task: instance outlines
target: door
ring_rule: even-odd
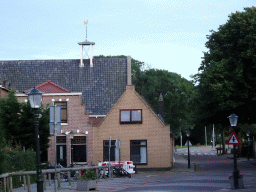
[[[67,163],[66,150],[66,145],[57,145],[57,164],[61,164],[63,167],[67,167]]]

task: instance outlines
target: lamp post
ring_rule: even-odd
[[[75,133],[73,131],[70,131],[69,135],[70,133],[71,145],[71,167],[73,167],[74,156],[73,145],[72,143],[74,136]]]
[[[188,129],[186,132],[187,139],[188,149],[188,168],[190,168],[190,159],[189,146],[190,140],[189,142],[190,132]]]
[[[249,156],[250,152],[249,154],[250,148],[250,131],[247,131],[246,134],[248,138],[248,155],[247,153],[248,159],[247,159],[249,162]]]
[[[234,168],[233,172],[234,184],[235,189],[238,189],[238,180],[239,172],[237,168],[236,150],[236,145],[233,145],[234,151]],[[227,118],[229,118],[230,124],[234,132],[235,132],[235,129],[237,125],[238,116],[234,115],[236,114],[232,114]]]
[[[40,148],[39,133],[39,115],[38,111],[40,107],[41,103],[42,97],[43,92],[42,92],[37,89],[33,88],[29,93],[27,93],[30,104],[32,109],[35,110],[34,116],[35,115],[34,121],[35,127],[35,133],[36,147],[37,165],[37,192],[42,192],[44,191],[43,186],[43,180],[41,164]]]
[[[220,140],[220,147],[222,150],[222,141],[221,134],[219,134]]]

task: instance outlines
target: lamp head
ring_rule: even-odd
[[[187,137],[190,137],[190,130],[187,130],[186,133]]]
[[[250,131],[249,130],[247,131],[246,132],[247,137],[251,136],[250,135]]]
[[[34,88],[27,93],[29,101],[30,101],[31,108],[40,108],[42,99],[42,94],[44,93],[39,90],[35,88]]]
[[[238,115],[237,117],[234,113],[232,114],[228,117],[230,122],[230,124],[232,127],[237,126]]]

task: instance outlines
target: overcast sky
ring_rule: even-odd
[[[14,60],[57,59],[80,59],[80,48],[77,42],[85,41],[86,33],[86,28],[83,21],[88,20],[88,41],[95,42],[94,51],[94,55],[131,55],[132,58],[142,61],[148,64],[153,68],[162,69],[177,73],[190,81],[189,75],[197,73],[204,52],[208,50],[205,48],[206,36],[210,34],[209,30],[217,30],[219,26],[226,23],[228,19],[228,15],[237,11],[243,11],[243,7],[249,7],[256,6],[256,0],[131,0],[127,1],[121,0],[42,0],[0,0],[0,60]]]

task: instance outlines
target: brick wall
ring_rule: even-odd
[[[0,88],[0,98],[7,98],[9,91],[5,90],[7,89]]]
[[[172,164],[172,145],[170,137],[170,127],[164,124],[149,107],[134,90],[134,86],[128,86],[126,91],[117,102],[107,115],[100,126],[96,127],[93,127],[94,135],[94,148],[93,161],[96,165],[99,161],[103,161],[103,140],[108,140],[109,136],[111,136],[111,140],[115,140],[120,136],[121,144],[121,160],[126,161],[130,160],[130,140],[147,140],[147,165],[139,165],[136,167],[145,169],[156,168],[170,168]],[[143,120],[142,124],[120,124],[119,121],[120,109],[142,109],[142,116]]]
[[[71,95],[72,94],[67,95],[63,94],[65,95],[43,95],[42,102],[42,106],[46,107],[50,105],[54,105],[54,101],[52,99],[56,101],[62,100],[63,101],[67,101],[67,124],[63,125],[62,126],[62,131],[63,133],[59,136],[66,136],[67,146],[66,145],[67,151],[67,165],[68,167],[71,162],[71,144],[70,135],[65,135],[66,131],[70,132],[71,131],[76,132],[75,136],[83,135],[84,136],[86,131],[88,131],[87,138],[86,137],[87,145],[87,161],[89,165],[90,165],[93,160],[93,134],[92,127],[89,123],[89,118],[85,113],[85,107],[82,103],[82,94],[78,95],[77,94]],[[55,160],[54,143],[54,136],[50,136],[50,146],[48,150],[48,161],[52,164],[54,164]],[[18,100],[19,102],[23,102],[28,99],[25,95],[21,96],[17,95],[18,96]],[[77,130],[79,130],[79,133],[77,133]]]

